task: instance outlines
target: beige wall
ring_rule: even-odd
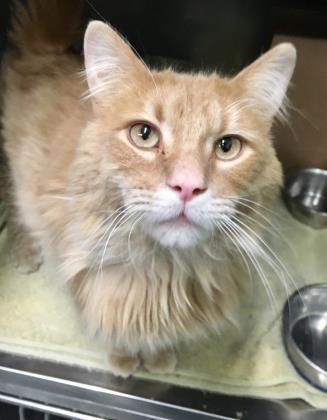
[[[275,133],[275,138],[278,154],[284,166],[286,172],[296,168],[312,166],[327,169],[327,40],[280,36],[279,35],[274,38],[273,44],[286,41],[292,42],[296,46],[298,53],[298,59],[295,73],[292,80],[293,85],[289,91],[289,97],[293,105],[298,111],[291,111],[291,127],[284,127],[276,126]]]

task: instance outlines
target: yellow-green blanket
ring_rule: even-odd
[[[327,393],[320,392],[305,382],[295,371],[288,359],[282,343],[281,330],[281,309],[285,302],[286,294],[284,287],[274,274],[269,273],[270,283],[277,298],[277,310],[273,310],[269,304],[264,287],[254,277],[250,297],[241,304],[239,327],[228,327],[221,337],[214,337],[203,343],[179,350],[179,362],[176,374],[158,377],[140,371],[137,376],[155,379],[188,386],[231,394],[257,396],[273,398],[301,398],[314,406],[327,408]],[[68,291],[64,286],[47,276],[45,267],[38,273],[30,275],[19,275],[10,263],[6,245],[6,231],[0,237],[0,351],[4,351],[49,359],[99,369],[106,369],[106,349],[102,343],[87,338],[85,327],[79,317]],[[277,238],[269,241],[273,248],[282,257],[298,287],[308,283],[322,282],[327,280],[327,230],[315,231],[300,224],[292,219],[281,205],[277,210],[281,221],[280,229],[288,244]],[[289,288],[294,290],[295,286],[289,284]]]

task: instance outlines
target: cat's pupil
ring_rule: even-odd
[[[150,126],[147,125],[143,125],[140,130],[140,138],[141,136],[143,140],[147,140],[150,136],[151,135],[151,131],[152,131]]]
[[[225,153],[227,153],[231,150],[233,145],[233,141],[231,137],[228,137],[221,139],[219,144],[219,148]]]

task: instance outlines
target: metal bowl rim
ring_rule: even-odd
[[[325,211],[318,211],[310,207],[304,205],[299,201],[295,199],[288,194],[287,193],[287,197],[293,202],[295,201],[297,202],[297,206],[300,207],[308,213],[319,216],[323,219],[327,218],[327,212]]]
[[[285,175],[284,179],[287,180],[292,180],[300,175],[305,174],[310,174],[321,175],[326,176],[326,180],[327,178],[327,169],[313,168],[305,168],[301,169],[292,171],[289,175]]]
[[[307,364],[310,368],[315,370],[315,372],[319,373],[327,377],[327,371],[322,368],[318,365],[316,364],[310,359],[301,351],[296,343],[293,338],[291,334],[288,334],[285,338],[287,350],[290,357],[292,361],[296,366],[302,373],[302,369],[290,354],[291,353],[289,349],[290,346],[292,346],[292,351],[294,351],[299,358]]]
[[[309,284],[301,287],[293,292],[287,299],[287,300],[284,305],[283,310],[283,320],[287,319],[289,321],[289,315],[288,310],[290,302],[296,298],[298,295],[301,299],[301,294],[307,291],[308,290],[317,288],[322,289],[327,289],[327,283],[312,283],[314,284]],[[288,321],[289,327],[290,325],[290,321],[289,323]],[[327,307],[327,302],[326,305]],[[301,319],[304,317],[300,318]]]
[[[283,313],[283,332],[284,340],[287,350],[288,354],[292,361],[295,365],[301,372],[305,376],[306,376],[303,372],[303,370],[294,359],[295,358],[291,356],[289,347],[292,346],[292,349],[300,359],[304,361],[310,368],[315,370],[315,372],[320,373],[325,376],[327,376],[327,371],[322,368],[316,364],[303,353],[295,341],[291,333],[291,329],[295,324],[290,325],[290,321],[288,311],[289,306],[289,302],[295,298],[295,297],[300,296],[301,292],[314,288],[320,288],[327,289],[327,284],[323,283],[313,283],[315,284],[306,285],[295,291],[287,300],[284,306]],[[306,317],[301,317],[297,321]],[[307,378],[311,381],[313,379]]]
[[[287,352],[292,361],[292,362],[301,373],[303,375],[308,378],[311,382],[313,382],[318,383],[314,379],[310,378],[309,377],[304,371],[303,367],[300,366],[296,359],[296,358],[291,355],[291,351],[289,347],[292,346],[292,351],[294,351],[299,359],[305,363],[307,367],[313,370],[317,373],[327,377],[327,371],[322,368],[318,365],[316,364],[303,353],[298,347],[295,343],[291,336],[289,341],[286,340],[286,344]],[[327,387],[325,390],[327,391]]]
[[[282,188],[283,193],[289,201],[296,201],[297,205],[309,213],[313,215],[321,216],[323,218],[327,218],[327,211],[318,211],[310,207],[303,205],[296,197],[292,197],[289,193],[290,188],[298,177],[304,174],[308,174],[323,175],[326,179],[326,185],[327,183],[327,170],[318,168],[305,168],[297,171],[292,172],[284,177],[284,184]]]

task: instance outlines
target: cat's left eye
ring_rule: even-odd
[[[240,139],[238,137],[234,136],[225,136],[218,141],[215,148],[216,156],[221,160],[230,160],[234,159],[240,154],[242,147],[242,143]]]
[[[146,123],[138,123],[131,126],[129,132],[130,139],[137,147],[144,148],[153,148],[159,145],[160,138],[159,131],[154,127]]]

